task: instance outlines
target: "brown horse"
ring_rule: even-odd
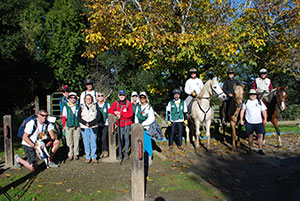
[[[264,98],[263,101],[267,108],[267,121],[271,121],[275,129],[277,134],[278,144],[279,147],[283,145],[282,144],[280,134],[280,130],[279,130],[277,117],[278,111],[277,107],[278,108],[282,111],[284,111],[286,107],[286,99],[288,94],[287,93],[288,86],[287,86],[284,88],[279,88],[277,85],[275,90],[270,92],[270,97]],[[272,93],[273,91],[273,95]]]
[[[238,86],[234,85],[234,95],[231,99],[231,100],[228,104],[228,111],[227,109],[225,120],[227,122],[223,123],[222,124],[223,130],[224,142],[226,142],[225,133],[227,124],[226,123],[230,123],[232,131],[232,150],[235,150],[236,146],[236,136],[238,136],[238,147],[240,147],[240,136],[241,126],[239,123],[239,117],[242,106],[243,101],[244,85],[240,86]],[[220,116],[222,119],[222,113],[222,109],[220,109]],[[238,132],[236,132],[236,126],[238,123]]]

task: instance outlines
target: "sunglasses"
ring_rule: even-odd
[[[48,115],[38,114],[42,117],[48,117]]]
[[[103,97],[105,95],[98,95],[98,97]]]
[[[69,97],[69,99],[75,99],[75,97]]]
[[[133,95],[132,97],[137,97],[137,95]]]
[[[141,95],[140,99],[146,99],[146,97],[142,96]]]

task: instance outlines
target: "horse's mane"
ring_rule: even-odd
[[[244,91],[242,86],[238,85],[237,85],[235,89],[235,95],[238,97],[243,97],[243,91]]]
[[[197,97],[199,99],[203,98],[204,94],[208,87],[210,87],[210,85],[212,81],[213,80],[208,80],[204,85],[201,91]]]

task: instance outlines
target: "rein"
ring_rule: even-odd
[[[203,122],[206,118],[206,116],[208,112],[211,108],[210,104],[208,108],[205,112],[204,110],[201,106],[199,102],[197,100],[197,103],[200,109],[204,114]]]

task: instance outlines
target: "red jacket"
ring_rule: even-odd
[[[132,104],[131,102],[126,99],[125,104],[121,104],[119,100],[115,101],[108,110],[108,113],[114,114],[116,116],[114,113],[115,111],[119,111],[121,116],[120,121],[120,127],[124,127],[132,124],[133,109]],[[118,121],[115,123],[118,124]],[[128,108],[127,106],[128,104]]]

